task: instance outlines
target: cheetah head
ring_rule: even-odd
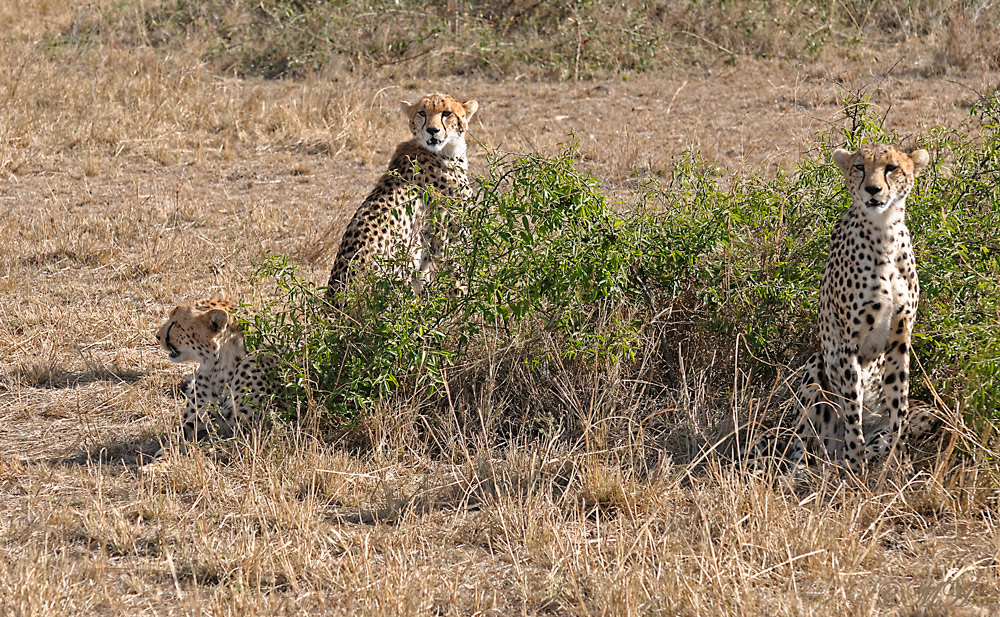
[[[236,319],[233,315],[234,306],[222,298],[213,297],[209,299],[177,306],[170,313],[168,319],[158,330],[157,337],[159,344],[168,354],[171,361],[176,363],[193,362],[200,363],[218,352],[220,344],[220,333],[236,327]]]
[[[472,100],[465,103],[460,103],[450,96],[436,93],[423,97],[415,103],[401,102],[403,113],[407,116],[410,128],[417,142],[430,151],[452,157],[459,157],[465,154],[465,135],[469,121],[478,109],[478,101]]]
[[[833,154],[833,159],[845,176],[848,188],[855,203],[862,204],[871,210],[880,213],[905,200],[913,186],[914,179],[922,172],[929,162],[929,153],[922,149],[904,153],[891,146],[882,144],[874,144],[865,146],[854,152],[838,148]]]

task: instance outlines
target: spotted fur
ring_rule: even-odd
[[[919,299],[919,286],[914,253],[905,218],[907,198],[919,173],[928,165],[929,155],[924,149],[905,154],[888,145],[877,144],[850,151],[839,149],[832,156],[845,178],[853,202],[832,231],[828,260],[821,276],[819,318],[821,350],[808,359],[796,397],[804,412],[789,444],[767,444],[772,451],[785,450],[790,463],[800,464],[808,448],[835,461],[844,461],[857,473],[867,462],[887,456],[901,435],[908,442],[928,432],[935,424],[933,413],[923,406],[910,415],[908,395],[911,336]]]
[[[428,279],[432,256],[438,253],[444,241],[444,230],[434,228],[431,214],[435,204],[428,203],[427,196],[431,193],[447,198],[471,199],[472,191],[468,180],[465,135],[470,120],[479,108],[475,100],[462,103],[445,94],[430,94],[411,104],[403,101],[402,109],[408,120],[413,138],[397,147],[386,172],[355,213],[344,234],[329,278],[328,297],[333,301],[337,294],[345,290],[349,281],[374,260],[394,258],[403,254],[412,268],[414,289],[418,294]]]
[[[218,296],[175,307],[157,333],[158,342],[173,363],[197,363],[197,369],[181,383],[180,392],[186,402],[182,428],[184,441],[200,440],[213,436],[228,438],[245,428],[259,424],[261,419],[260,407],[269,397],[271,391],[267,377],[271,362],[248,354],[232,304]]]

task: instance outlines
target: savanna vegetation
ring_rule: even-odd
[[[983,2],[446,2],[167,0],[159,2],[11,2],[0,5],[0,210],[0,614],[414,615],[989,615],[1000,601],[996,426],[1000,393],[1000,129],[998,8]],[[789,399],[802,360],[815,349],[817,288],[831,227],[849,201],[829,151],[876,140],[929,148],[933,160],[908,203],[922,289],[914,342],[913,395],[941,415],[945,428],[900,469],[847,483],[828,469],[792,487],[774,475],[745,473],[738,452],[751,425],[795,422]],[[470,133],[476,204],[448,204],[441,214],[459,230],[437,278],[420,296],[387,273],[372,272],[329,317],[322,290],[341,230],[405,133],[396,103],[431,90],[448,91],[483,104]],[[219,292],[241,303],[250,345],[282,360],[271,431],[177,453],[167,438],[177,423],[176,383],[186,369],[168,363],[151,336],[168,309],[182,300]],[[145,463],[165,441],[165,461]]]

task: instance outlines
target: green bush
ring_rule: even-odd
[[[678,341],[706,351],[702,363],[716,362],[713,398],[727,400],[737,338],[753,351],[743,368],[759,378],[763,392],[783,366],[797,368],[818,343],[814,330],[819,279],[832,228],[850,202],[837,167],[821,159],[805,160],[794,172],[767,179],[753,173],[726,179],[689,152],[679,156],[669,177],[645,179],[627,205],[602,194],[598,181],[574,168],[575,148],[569,147],[557,157],[511,156],[491,161],[473,206],[442,204],[441,213],[456,231],[436,279],[417,297],[397,268],[378,268],[346,295],[344,314],[326,314],[322,290],[305,281],[283,256],[264,262],[258,275],[274,283],[275,305],[258,317],[253,345],[283,357],[289,397],[319,407],[335,424],[350,426],[387,401],[408,401],[431,416],[447,404],[475,412],[487,380],[510,425],[583,434],[594,418],[646,413],[669,396]],[[930,132],[921,145],[931,149],[933,161],[908,203],[923,294],[913,342],[916,356],[936,391],[979,417],[996,417],[1000,386],[996,373],[1000,349],[1000,199],[996,179],[1000,163],[1000,104],[995,97],[976,108],[982,131],[973,138],[945,128]],[[896,142],[862,99],[847,104],[848,123],[843,136],[851,148],[876,139]],[[604,387],[608,399],[584,412],[572,389],[586,383],[593,393]],[[643,382],[648,404],[621,384]],[[498,366],[517,378],[496,380]],[[820,142],[826,160],[832,146],[830,138]],[[927,387],[914,378],[918,396]]]
[[[554,360],[596,364],[609,357],[634,359],[640,344],[640,333],[666,268],[676,260],[653,216],[618,212],[597,187],[596,180],[574,170],[572,149],[552,159],[529,155],[494,161],[481,183],[474,209],[443,203],[443,215],[458,232],[450,243],[449,257],[421,296],[413,295],[408,279],[398,274],[406,268],[374,267],[345,294],[343,312],[325,313],[324,291],[302,280],[294,265],[279,255],[262,264],[258,274],[274,281],[279,305],[257,317],[255,346],[281,356],[289,370],[289,396],[320,403],[340,421],[354,421],[357,411],[393,395],[432,397],[442,394],[446,369],[483,353],[485,345],[502,348],[524,343],[523,362],[529,365]],[[548,342],[541,347],[531,344],[543,338]],[[458,285],[466,292],[453,294]]]

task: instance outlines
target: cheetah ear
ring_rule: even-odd
[[[208,312],[207,317],[210,330],[215,333],[219,332],[228,324],[230,315],[225,309],[214,309]]]
[[[845,177],[849,175],[850,169],[857,153],[838,148],[833,153],[832,158]]]
[[[929,162],[929,154],[927,150],[923,149],[919,149],[908,154],[913,164],[914,177],[919,176],[922,171],[926,168]]]
[[[408,118],[410,117],[412,108],[412,104],[406,101],[401,101],[400,103],[403,114]]]
[[[479,105],[476,100],[471,100],[463,104],[465,111],[467,120],[471,120],[472,116],[478,111]]]

